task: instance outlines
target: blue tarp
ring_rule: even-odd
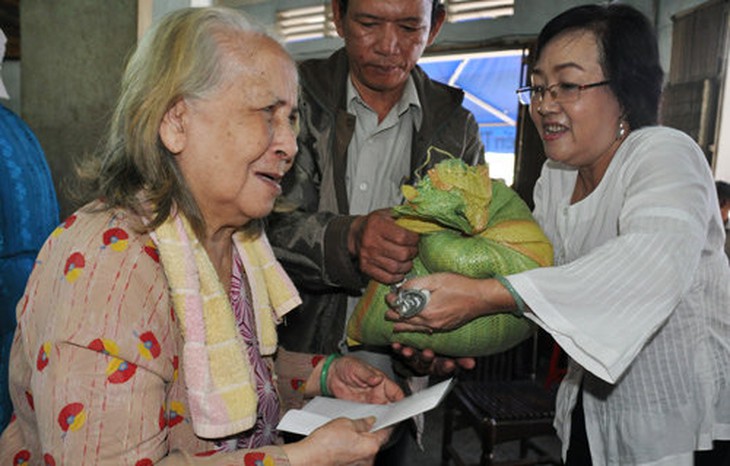
[[[463,89],[467,94],[464,104],[475,116],[479,125],[486,152],[514,153],[518,101],[514,90],[520,85],[521,55],[517,52],[510,55],[499,54],[471,57],[467,56],[447,57],[443,59],[427,58],[419,64],[429,76],[438,81],[448,83],[455,77],[452,85]]]

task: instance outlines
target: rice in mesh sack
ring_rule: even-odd
[[[507,275],[552,264],[553,250],[549,241],[533,218],[529,208],[515,192],[501,181],[490,179],[487,165],[472,167],[460,160],[451,158],[438,163],[414,186],[403,186],[404,204],[393,208],[398,224],[420,234],[419,253],[408,277],[420,276],[438,272],[454,272],[476,278],[488,278],[496,274]],[[495,314],[478,318],[455,330],[430,334],[411,332],[393,333],[393,323],[385,320],[384,315],[388,308],[385,298],[391,288],[371,280],[348,323],[348,336],[351,344],[387,345],[395,342],[421,349],[429,348],[438,353],[455,357],[468,356],[485,356],[503,351],[525,340],[536,329],[530,320],[507,313]]]

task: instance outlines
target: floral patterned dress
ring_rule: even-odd
[[[148,234],[139,233],[140,219],[133,214],[119,210],[82,209],[64,221],[49,237],[40,252],[18,308],[18,323],[11,356],[10,388],[15,415],[0,437],[0,457],[15,464],[50,465],[58,464],[132,466],[205,464],[255,466],[288,465],[289,461],[273,429],[280,415],[278,393],[288,402],[282,406],[296,405],[302,401],[303,382],[320,357],[278,353],[275,372],[273,359],[258,354],[242,264],[237,258],[231,296],[242,333],[250,343],[248,348],[260,397],[259,418],[254,428],[233,439],[201,439],[193,433],[183,372],[183,341],[157,251]],[[286,378],[276,378],[280,366]]]

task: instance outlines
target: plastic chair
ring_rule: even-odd
[[[547,388],[536,380],[538,348],[538,333],[533,337],[515,347],[500,354],[478,359],[474,373],[459,381],[448,396],[446,404],[442,449],[442,465],[447,466],[451,461],[460,466],[466,466],[465,460],[452,443],[454,432],[469,427],[475,430],[481,442],[480,466],[508,466],[546,464],[560,464],[559,458],[553,458],[535,443],[530,440],[534,437],[555,434],[553,423],[556,390],[552,387]],[[520,455],[514,460],[495,462],[494,453],[495,445],[514,440],[520,440]],[[537,455],[527,459],[528,450],[536,451]]]

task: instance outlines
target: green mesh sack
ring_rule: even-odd
[[[409,277],[420,276],[438,272],[454,272],[475,278],[487,278],[496,274],[507,275],[538,267],[552,265],[553,248],[533,218],[528,207],[515,192],[500,181],[490,179],[487,166],[472,167],[457,159],[448,159],[438,164],[414,186],[403,186],[405,204],[394,208],[399,224],[420,234],[419,253]],[[410,332],[393,333],[393,323],[385,320],[384,315],[388,308],[385,298],[391,288],[371,280],[348,323],[349,344],[387,345],[395,341],[419,349],[429,348],[438,353],[454,357],[471,356],[485,356],[503,351],[523,341],[536,329],[531,321],[506,312],[478,318],[455,330],[430,334]]]

